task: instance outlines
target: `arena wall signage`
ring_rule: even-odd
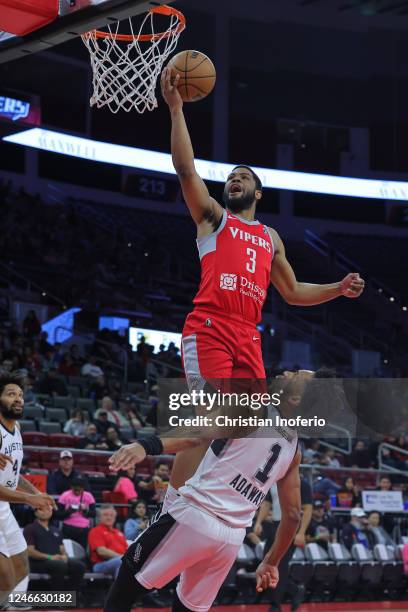
[[[118,165],[169,174],[175,174],[170,154],[158,152],[98,141],[40,128],[34,128],[4,137],[3,141],[93,161]],[[366,179],[288,171],[254,167],[265,187],[286,190],[350,197],[386,200],[408,200],[408,182]],[[197,159],[196,164],[197,170],[203,179],[223,183],[234,165]]]

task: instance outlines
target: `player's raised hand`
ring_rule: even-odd
[[[146,452],[142,445],[136,442],[123,446],[108,459],[109,469],[114,472],[117,472],[121,470],[126,470],[141,462],[146,456]]]
[[[12,464],[13,466],[13,462],[10,456],[0,453],[0,470],[4,470],[6,468],[8,463]]]
[[[257,592],[261,592],[269,588],[276,588],[279,580],[279,574],[277,566],[272,565],[262,562],[258,567],[256,571],[256,588]]]
[[[349,273],[341,282],[341,291],[343,296],[350,298],[355,298],[359,297],[362,293],[365,286],[365,282],[358,273]]]
[[[27,503],[35,509],[45,510],[49,509],[56,510],[57,506],[55,501],[50,495],[41,493],[36,495],[32,494],[27,496]]]
[[[178,84],[180,79],[180,75],[178,74],[173,78],[171,69],[167,67],[163,69],[161,77],[161,89],[163,97],[171,110],[175,108],[182,108],[183,104],[183,101],[180,94],[178,90]]]

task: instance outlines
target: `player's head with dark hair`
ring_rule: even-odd
[[[262,184],[258,175],[247,165],[237,165],[229,174],[224,188],[223,199],[224,205],[233,212],[239,212],[250,209],[254,205],[262,198]]]
[[[22,419],[24,407],[23,382],[23,377],[17,373],[11,373],[0,377],[0,413],[5,419],[12,420]]]

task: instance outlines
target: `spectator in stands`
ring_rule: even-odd
[[[115,409],[115,405],[113,401],[110,396],[106,396],[102,398],[101,407],[95,413],[94,418],[98,418],[100,412],[107,412],[108,418],[109,423],[115,424],[118,428],[123,427],[128,425],[127,421],[123,415],[119,411]]]
[[[95,499],[91,493],[85,490],[86,481],[82,475],[73,478],[70,489],[62,493],[58,499],[58,518],[63,519],[63,533],[64,537],[72,539],[78,542],[86,549],[88,532],[90,527],[90,519],[96,516],[96,512]]]
[[[108,429],[113,428],[117,429],[117,426],[108,420],[108,411],[100,409],[96,418],[94,418],[94,422],[97,428],[98,433],[106,439],[106,434]]]
[[[382,491],[389,491],[393,490],[392,482],[391,481],[390,477],[386,476],[381,476],[381,477],[378,484],[377,490]]]
[[[52,346],[48,341],[48,336],[49,338],[48,332],[44,331],[42,331],[39,337],[39,353],[43,355],[52,348]]]
[[[342,507],[351,508],[358,505],[361,505],[361,496],[360,492],[358,488],[354,483],[353,477],[349,477],[345,479],[343,486],[337,493],[337,506]]]
[[[97,361],[95,356],[91,355],[86,363],[82,366],[81,371],[81,375],[89,378],[94,379],[105,376],[103,370],[97,365],[96,361]]]
[[[369,449],[367,448],[366,443],[362,440],[358,440],[355,445],[350,457],[350,466],[368,469],[368,468],[372,467],[372,460]]]
[[[24,398],[25,404],[37,404],[37,395],[34,390],[35,382],[35,377],[31,374],[27,374],[24,381]]]
[[[70,354],[66,352],[63,356],[59,365],[59,371],[61,375],[68,376],[79,376],[80,370],[78,366],[74,362]]]
[[[79,371],[84,362],[83,358],[81,356],[79,348],[77,344],[73,344],[70,348],[69,352],[73,365],[78,368]]]
[[[116,451],[124,445],[129,443],[129,440],[125,439],[119,434],[116,428],[111,425],[106,432],[106,442],[109,450]]]
[[[80,448],[98,450],[107,450],[108,446],[103,436],[98,433],[96,425],[93,422],[87,425],[85,437],[80,440],[78,445]]]
[[[131,427],[135,432],[144,426],[144,420],[138,409],[137,404],[131,397],[127,397],[123,402],[120,402],[120,411],[124,418],[127,427]]]
[[[133,541],[147,528],[148,524],[147,507],[145,501],[140,500],[131,504],[129,516],[124,525],[124,535],[128,541]]]
[[[37,336],[41,333],[41,325],[34,310],[30,310],[23,321],[22,328],[23,333],[26,338],[31,339]]]
[[[122,494],[128,504],[129,503],[134,501],[139,497],[136,491],[134,482],[136,470],[134,466],[127,470],[119,472],[114,486],[113,491]]]
[[[100,509],[99,514],[99,524],[90,530],[88,537],[88,541],[90,552],[90,557],[93,564],[93,571],[98,572],[116,577],[120,568],[122,556],[127,549],[127,543],[124,534],[118,529],[114,527],[117,514],[113,505],[107,504],[103,504]]]
[[[314,492],[325,498],[329,498],[332,495],[336,495],[341,488],[334,480],[326,476],[323,471],[323,474],[319,474],[316,478],[313,483],[313,488]]]
[[[64,546],[62,533],[54,526],[49,524],[52,514],[52,509],[48,508],[43,510],[35,509],[35,521],[25,527],[24,534],[28,547],[28,553],[30,564],[30,571],[38,573],[45,573],[50,574],[51,578],[52,590],[57,591],[64,591],[69,590],[80,591],[82,579],[86,569],[85,564],[81,561],[76,559],[68,558]],[[65,581],[65,577],[69,579],[68,585]]]
[[[89,397],[97,402],[103,399],[103,397],[108,396],[109,392],[104,376],[101,376],[94,379],[89,389]]]
[[[73,409],[71,412],[71,418],[65,423],[64,428],[64,433],[77,437],[84,436],[88,425],[88,423],[85,419],[85,413],[80,409]]]
[[[141,479],[137,484],[137,490],[140,497],[147,501],[153,501],[160,504],[163,500],[167,489],[170,473],[169,465],[165,462],[159,461],[156,465],[153,476],[152,476],[147,479]]]
[[[60,453],[59,464],[59,468],[49,474],[47,482],[47,493],[54,495],[60,495],[71,487],[71,484],[74,479],[81,475],[73,466],[74,464],[72,451],[67,450],[62,450]],[[86,482],[85,485],[85,489],[89,491],[89,484],[84,476]]]
[[[371,511],[368,517],[368,528],[373,534],[375,539],[375,543],[378,544],[390,545],[395,547],[396,545],[391,537],[381,524],[381,514],[377,511]]]
[[[58,377],[58,371],[54,368],[50,368],[38,385],[38,392],[44,394],[62,396],[67,396],[68,392],[65,384],[62,379]]]
[[[316,439],[312,439],[309,443],[307,447],[303,452],[302,459],[305,464],[311,464],[316,463],[319,456],[320,441]]]
[[[320,456],[319,463],[322,465],[329,467],[335,468],[337,469],[341,467],[339,460],[336,458],[334,449],[327,449],[321,457]]]
[[[313,503],[313,510],[312,519],[306,533],[306,543],[316,543],[327,549],[328,543],[336,541],[335,532],[335,527],[334,522],[330,517],[325,514],[325,510],[324,503],[320,500],[315,500]]]
[[[367,549],[371,549],[375,542],[373,533],[367,529],[367,516],[363,509],[358,507],[356,507],[351,509],[350,518],[350,522],[343,527],[341,536],[344,545],[351,551],[352,546],[359,543],[364,545]]]

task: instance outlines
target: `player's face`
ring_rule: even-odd
[[[4,387],[3,392],[0,397],[0,412],[4,418],[11,420],[17,420],[22,418],[24,409],[24,398],[23,391],[17,384],[9,384]]]
[[[237,168],[228,176],[223,195],[223,202],[226,207],[233,212],[239,212],[250,209],[253,204],[256,200],[256,185],[252,173],[243,168],[241,169]]]

